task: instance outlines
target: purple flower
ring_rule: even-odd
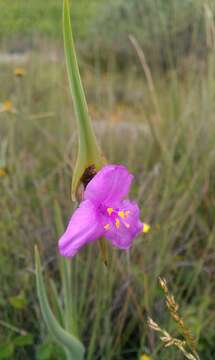
[[[139,208],[136,203],[125,198],[128,194],[133,178],[133,177],[123,165],[106,165],[96,174],[86,187],[83,200],[72,216],[65,232],[61,237],[59,241],[59,250],[61,255],[67,257],[72,257],[86,244],[103,237],[111,241],[112,245],[121,249],[127,249],[131,246],[134,239],[139,233],[148,231],[150,227],[139,220],[140,212]]]

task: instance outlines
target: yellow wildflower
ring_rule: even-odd
[[[5,100],[3,103],[3,108],[5,111],[9,111],[12,110],[13,106],[12,102],[9,100]]]
[[[140,360],[151,360],[153,359],[149,356],[145,354],[143,354],[142,356],[141,354]]]
[[[16,67],[14,70],[14,75],[18,77],[21,77],[25,75],[26,73],[25,69],[21,67]]]
[[[7,174],[5,169],[4,168],[0,168],[0,177],[3,177],[7,175],[5,174]]]
[[[0,113],[5,112],[9,112],[16,113],[16,109],[15,109],[11,100],[5,100],[4,102],[0,104]]]

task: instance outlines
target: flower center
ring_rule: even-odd
[[[107,207],[105,211],[108,216],[110,220],[107,224],[104,225],[104,228],[106,231],[111,229],[111,224],[118,229],[119,229],[121,225],[124,225],[127,229],[130,228],[130,224],[124,220],[127,218],[128,218],[131,213],[129,210],[115,210],[111,207]]]

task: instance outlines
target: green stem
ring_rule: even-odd
[[[72,333],[77,336],[78,335],[77,328],[76,317],[74,311],[73,298],[72,275],[71,266],[71,262],[64,258],[65,257],[60,257],[59,261],[59,265],[62,282],[64,299],[64,324],[66,329],[71,333]],[[55,201],[54,204],[55,221],[56,225],[57,235],[60,236],[63,232],[64,228],[63,224],[61,211],[58,202]]]

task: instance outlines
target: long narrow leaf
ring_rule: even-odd
[[[76,320],[75,311],[73,308],[72,288],[71,279],[71,264],[68,260],[63,257],[60,257],[59,261],[59,265],[61,276],[63,288],[64,302],[65,307],[64,316],[64,320],[66,330],[73,333],[75,335],[77,335],[78,331],[77,330],[77,324]],[[57,201],[55,201],[54,204],[54,215],[56,227],[57,235],[60,236],[63,232],[64,227],[63,226],[62,216],[61,209]]]
[[[104,164],[104,160],[101,154],[101,152],[97,143],[89,115],[87,104],[82,84],[78,66],[74,43],[70,18],[69,0],[64,0],[63,13],[63,27],[64,45],[67,67],[70,88],[74,106],[76,118],[77,119],[79,135],[79,145],[77,161],[73,174],[72,187],[72,192],[73,198],[81,177],[86,169],[93,164],[98,171]]]
[[[75,337],[63,329],[57,321],[49,305],[49,304],[43,279],[41,268],[40,258],[39,253],[37,247],[35,247],[35,256],[36,278],[37,292],[43,317],[46,324],[50,333],[53,337],[60,345],[64,347],[66,351],[70,353],[71,360],[82,360],[84,355],[84,348],[81,342]]]
[[[62,304],[61,304],[60,300],[55,283],[52,279],[50,279],[51,299],[51,304],[53,305],[53,309],[56,316],[57,321],[58,321],[61,326],[64,326],[64,320]]]

